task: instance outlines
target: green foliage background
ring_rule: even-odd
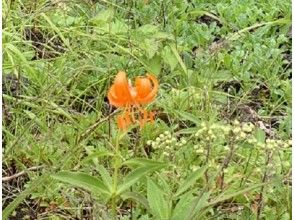
[[[3,176],[9,176],[24,170],[25,175],[3,183],[3,217],[61,219],[107,219],[112,218],[133,219],[291,219],[291,149],[287,143],[291,138],[291,39],[291,2],[287,0],[253,0],[189,1],[171,0],[161,1],[135,0],[117,1],[6,0],[2,2],[3,30],[2,34],[3,62]],[[118,133],[115,122],[116,112],[107,104],[106,93],[114,77],[119,70],[125,70],[131,79],[151,71],[160,80],[160,88],[157,100],[147,108],[157,110],[156,122],[141,129],[134,127],[126,134]],[[250,122],[255,125],[245,138],[237,138],[241,133],[235,130]],[[219,169],[225,176],[225,189],[220,189],[217,182]],[[226,168],[222,166],[230,154],[234,154]],[[202,136],[194,137],[201,128],[207,129]],[[262,193],[261,213],[257,211],[259,198]],[[233,133],[224,135],[225,126]],[[205,140],[211,132],[215,138]],[[35,211],[29,212],[32,203]],[[248,143],[249,138],[258,142]],[[119,182],[111,187],[115,179]],[[39,168],[30,171],[33,166]]]

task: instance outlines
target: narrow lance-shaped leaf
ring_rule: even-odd
[[[109,173],[104,166],[100,165],[98,165],[98,171],[101,176],[102,179],[104,184],[105,184],[110,192],[112,189],[112,179]]]
[[[199,122],[199,119],[194,115],[188,112],[176,110],[172,110],[172,112],[176,113],[179,116],[184,120],[190,121],[196,124],[200,123]]]
[[[54,179],[70,184],[74,186],[82,188],[91,192],[95,194],[99,192],[102,193],[107,194],[111,194],[109,190],[101,180],[97,178],[84,173],[79,172],[75,172],[63,171],[56,174],[51,175]]]
[[[262,183],[254,184],[254,185],[241,190],[240,191],[234,192],[230,194],[222,195],[220,197],[213,200],[207,204],[207,205],[211,206],[224,201],[235,197],[239,195],[244,194],[250,191],[256,190],[257,188],[261,187],[270,183],[271,182],[265,182],[267,183]]]
[[[195,171],[191,174],[188,177],[183,183],[184,184],[181,184],[175,195],[176,197],[180,195],[192,186],[199,178],[203,176],[205,171],[206,171],[207,167],[208,166],[204,166],[199,169]]]
[[[170,46],[170,47],[175,56],[179,63],[183,71],[186,75],[188,74],[186,66],[183,61],[178,52],[175,46],[173,45]]]
[[[132,166],[132,165],[139,166],[152,166],[165,165],[165,163],[160,162],[147,159],[141,158],[134,158],[129,160],[128,160],[123,163],[123,165]]]
[[[169,206],[167,201],[165,200],[164,195],[164,194],[160,188],[150,179],[148,179],[147,184],[147,197],[148,201],[151,211],[156,219],[163,220],[168,220],[169,218]]]
[[[122,199],[125,200],[130,199],[135,201],[142,205],[147,209],[150,209],[150,207],[149,207],[147,199],[142,195],[138,193],[134,192],[125,192],[121,194]]]
[[[174,209],[173,210],[171,220],[186,219],[188,219],[190,207],[191,204],[193,199],[194,199],[193,195],[191,191],[188,191],[187,193],[181,196],[179,201],[177,203]]]
[[[120,194],[126,190],[130,188],[129,187],[136,183],[140,178],[144,176],[148,173],[159,169],[163,167],[163,165],[158,165],[156,166],[152,165],[150,166],[144,166],[137,168],[131,172],[123,179],[123,183],[118,187],[118,194]]]
[[[209,197],[210,196],[210,192],[203,192],[200,196],[190,203],[192,204],[189,213],[189,220],[194,220],[196,217],[200,212],[203,208],[207,206]]]

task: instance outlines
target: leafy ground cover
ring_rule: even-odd
[[[260,0],[182,1],[178,0],[154,1],[107,1],[16,0],[3,2],[3,74],[2,78],[3,100],[2,106],[3,122],[3,219],[174,219],[291,219],[291,61],[291,2],[287,0]],[[151,72],[159,81],[160,86],[156,99],[147,106],[148,110],[156,113],[154,122],[146,124],[143,128],[133,124],[127,131],[118,130],[116,119],[121,110],[109,105],[107,93],[117,73],[122,70],[126,71],[130,80]]]

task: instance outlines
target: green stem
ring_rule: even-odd
[[[113,192],[111,202],[111,204],[113,216],[114,219],[117,219],[116,211],[117,209],[116,203],[117,195],[118,175],[120,163],[119,158],[120,157],[119,152],[119,137],[116,138],[115,148],[114,165],[113,183]]]
[[[111,203],[112,211],[113,219],[117,219],[116,212],[116,207],[117,209],[116,204],[116,196],[113,196],[112,199]]]

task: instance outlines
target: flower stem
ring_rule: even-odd
[[[118,175],[120,165],[119,158],[119,137],[117,137],[116,140],[115,147],[114,164],[113,184],[113,192],[111,202],[111,206],[113,215],[113,219],[117,219],[117,207],[116,203],[117,195]]]

